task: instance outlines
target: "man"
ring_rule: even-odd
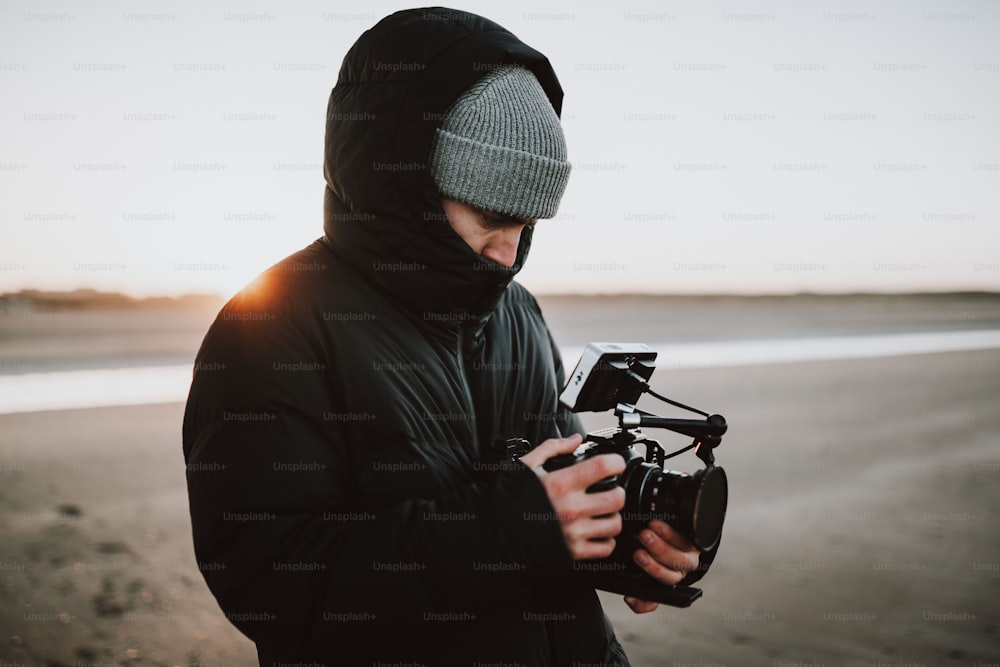
[[[327,110],[325,235],[267,272],[222,308],[199,353],[184,422],[184,442],[196,553],[207,582],[229,619],[256,642],[261,663],[470,665],[496,662],[525,665],[628,664],[592,589],[573,574],[575,561],[608,556],[621,526],[622,489],[587,495],[587,486],[624,468],[621,457],[604,456],[548,474],[543,461],[580,445],[578,421],[558,406],[564,366],[532,295],[512,281],[527,257],[535,220],[554,216],[571,170],[559,121],[562,91],[546,58],[497,25],[473,14],[438,8],[395,13],[364,34],[347,54]],[[653,525],[643,567],[668,584],[698,564],[696,552],[664,524]],[[539,446],[516,462],[507,457],[506,439],[517,436]],[[656,606],[630,599],[636,612]]]

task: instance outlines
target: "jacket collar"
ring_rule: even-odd
[[[426,221],[435,225],[423,233],[413,233],[410,242],[394,248],[388,246],[370,233],[371,226],[352,222],[353,215],[328,187],[326,194],[326,244],[363,278],[428,328],[452,331],[464,328],[474,335],[482,331],[491,313],[507,287],[521,269],[530,249],[533,231],[527,226],[522,232],[516,263],[508,267],[476,253],[448,226],[443,209],[436,214],[440,219]],[[368,217],[367,222],[374,222],[374,218]]]

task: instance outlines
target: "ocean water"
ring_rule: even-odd
[[[712,368],[825,360],[871,358],[915,354],[1000,348],[1000,330],[975,330],[969,331],[892,334],[710,342],[704,343],[646,343],[658,352],[657,367],[679,369]],[[177,402],[185,400],[191,379],[191,368],[188,364],[123,368],[48,372],[0,376],[0,414],[129,405]],[[573,368],[582,353],[583,347],[566,347],[561,350],[567,368]]]

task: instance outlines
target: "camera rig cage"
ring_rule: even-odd
[[[633,444],[644,444],[645,462],[662,469],[666,460],[692,449],[707,467],[694,475],[700,487],[697,494],[700,499],[707,486],[712,490],[704,496],[720,497],[706,513],[715,516],[707,520],[708,530],[697,529],[698,502],[694,504],[693,541],[702,553],[698,569],[690,573],[675,587],[662,584],[634,566],[614,573],[597,567],[590,575],[596,588],[685,608],[701,596],[701,590],[690,586],[704,575],[714,559],[721,536],[727,494],[725,476],[721,468],[716,468],[714,452],[728,428],[724,416],[708,413],[662,396],[649,388],[649,379],[655,369],[656,352],[643,343],[589,343],[560,396],[560,402],[573,412],[604,412],[613,410],[619,421],[619,426],[589,433],[586,440],[595,443],[589,447],[593,453],[630,451]],[[664,417],[638,409],[635,404],[644,393],[671,405],[701,415],[705,419],[681,419]],[[655,440],[648,439],[639,431],[640,427],[665,429],[694,438],[691,444],[668,454]],[[596,483],[594,491],[610,488],[617,480],[611,479]],[[628,555],[619,553],[619,561]]]

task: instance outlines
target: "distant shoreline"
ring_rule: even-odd
[[[226,297],[213,293],[184,294],[175,297],[163,296],[134,297],[120,292],[105,292],[92,289],[80,289],[69,291],[56,291],[25,289],[0,294],[0,313],[71,311],[81,312],[96,311],[164,310],[218,310],[226,301]],[[561,302],[569,304],[574,302],[657,301],[681,303],[735,301],[750,303],[778,302],[787,303],[797,300],[830,301],[845,300],[881,300],[888,301],[912,299],[945,300],[955,299],[992,301],[1000,299],[1000,292],[969,290],[940,292],[856,292],[834,293],[803,292],[784,294],[746,294],[724,293],[688,294],[670,293],[609,293],[587,294],[565,293],[536,293],[537,298],[543,302]]]
[[[186,294],[175,297],[162,296],[144,297],[134,297],[116,292],[103,292],[91,289],[82,289],[70,291],[26,290],[0,294],[0,315],[8,313],[67,311],[82,312],[107,311],[160,310],[216,310],[222,306],[225,300],[217,294]]]

